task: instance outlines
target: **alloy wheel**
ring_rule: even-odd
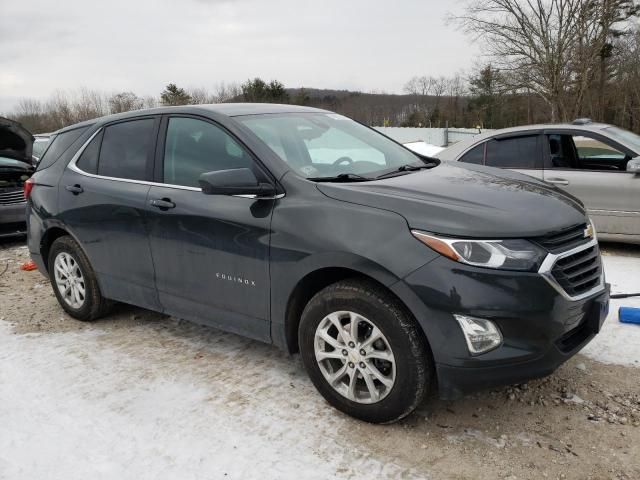
[[[61,252],[55,257],[54,264],[54,276],[57,288],[61,296],[67,305],[75,309],[80,309],[83,305],[85,301],[86,290],[85,281],[81,270],[76,260],[69,254],[65,252]]]
[[[359,314],[349,311],[336,311],[323,318],[317,326],[314,341],[314,350],[317,363],[325,379],[341,395],[354,402],[365,404],[376,403],[386,397],[394,386],[396,374],[396,361],[388,340],[376,325],[370,320]]]

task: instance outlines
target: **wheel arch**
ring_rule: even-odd
[[[393,286],[399,279],[391,279],[388,271],[381,272],[356,268],[352,265],[345,266],[331,265],[317,268],[306,273],[294,286],[287,298],[284,314],[281,336],[283,345],[287,352],[291,354],[298,352],[298,331],[303,310],[313,296],[326,287],[337,282],[347,279],[354,279],[365,280],[374,284],[382,289],[397,301],[415,321],[427,346],[429,343],[421,323],[417,319],[414,311]],[[276,344],[280,343],[274,338]]]
[[[43,262],[48,274],[48,258],[50,249],[55,240],[64,236],[68,236],[72,238],[88,259],[89,257],[85,249],[72,232],[62,226],[56,224],[49,227],[44,233],[41,238],[39,247]]]

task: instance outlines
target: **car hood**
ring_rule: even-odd
[[[25,129],[20,123],[10,120],[6,118],[0,117],[0,157],[11,158],[25,163],[32,164],[32,150],[34,139],[30,132]]]
[[[318,183],[318,189],[326,195],[335,199],[393,211],[405,217],[410,228],[452,236],[486,238],[520,238],[541,236],[587,222],[584,208],[579,200],[556,188],[534,178],[514,172],[475,165],[452,162],[443,162],[435,168],[377,181],[354,183]]]

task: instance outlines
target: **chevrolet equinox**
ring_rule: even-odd
[[[306,107],[254,104],[225,104],[161,108],[118,114],[64,128],[57,133],[25,187],[28,204],[28,244],[32,259],[50,280],[61,307],[76,319],[90,321],[105,315],[116,300],[213,326],[273,344],[293,353],[299,351],[312,382],[331,405],[350,415],[371,422],[393,422],[412,412],[430,391],[450,400],[477,389],[522,381],[549,374],[596,336],[606,315],[609,295],[595,233],[580,201],[554,187],[522,174],[471,164],[442,162],[415,154],[374,130],[335,113]]]

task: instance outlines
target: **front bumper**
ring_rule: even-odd
[[[594,338],[608,312],[609,286],[605,284],[586,298],[572,300],[562,295],[539,273],[499,271],[468,266],[440,257],[409,275],[396,290],[402,297],[410,299],[407,303],[423,328],[429,341],[435,363],[439,394],[442,399],[453,399],[480,389],[521,382],[550,374]],[[477,356],[470,355],[460,327],[453,317],[454,313],[489,319],[499,327],[503,336],[503,344],[494,350]]]

